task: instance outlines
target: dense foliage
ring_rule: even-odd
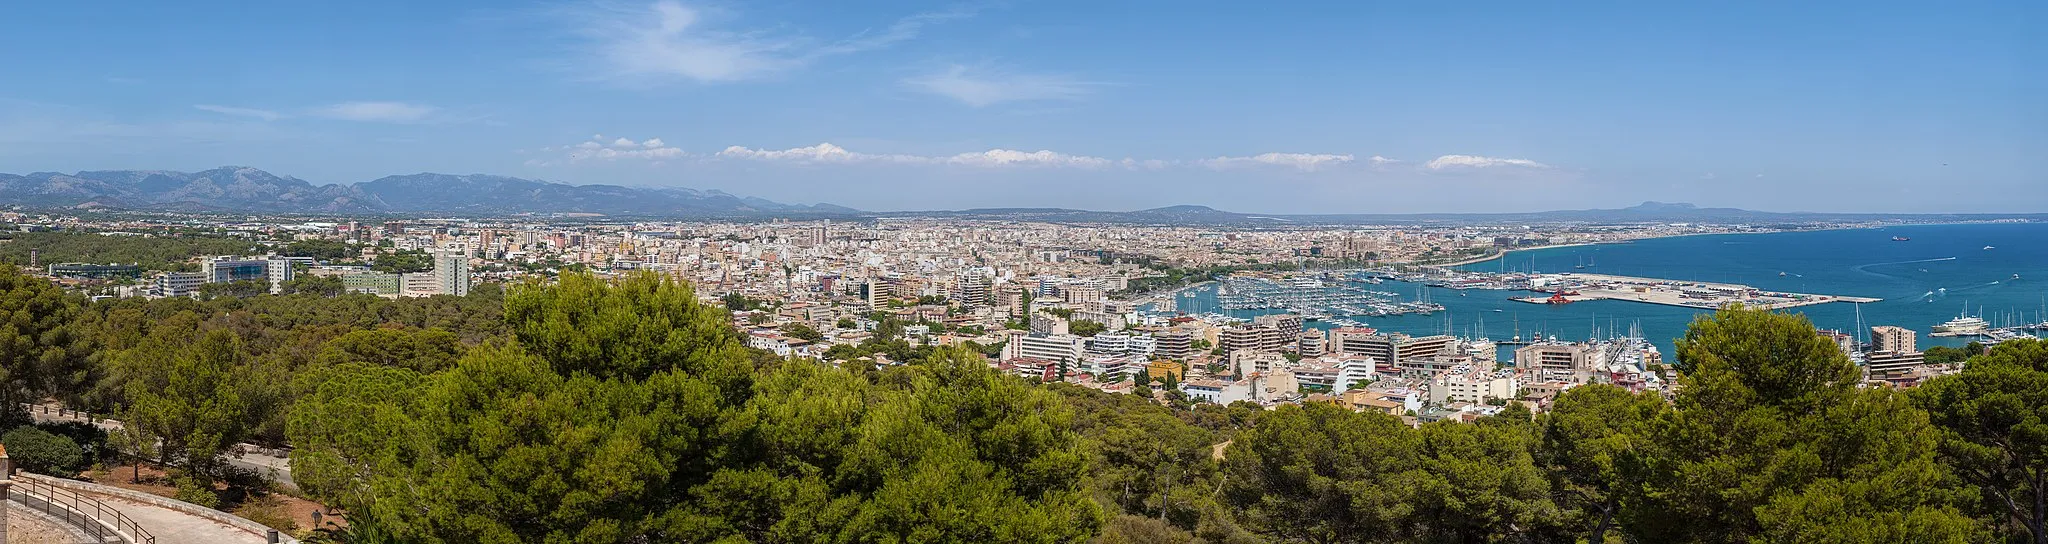
[[[1424,423],[1318,403],[1280,407],[1194,405],[1172,390],[1114,394],[999,375],[973,350],[917,345],[885,318],[868,341],[836,355],[887,355],[898,367],[780,359],[745,347],[722,301],[702,304],[689,286],[647,274],[612,280],[568,273],[558,283],[479,288],[472,296],[398,299],[316,293],[196,300],[86,302],[0,266],[0,360],[8,393],[119,413],[131,423],[113,437],[73,437],[82,447],[17,430],[0,442],[52,455],[43,464],[83,463],[109,445],[172,467],[183,498],[212,502],[212,482],[234,476],[218,455],[238,441],[292,446],[294,477],[305,492],[348,513],[350,538],[360,542],[1754,542],[2042,542],[2048,487],[2048,343],[2002,343],[1916,391],[1858,387],[1855,366],[1799,316],[1735,308],[1700,318],[1678,345],[1678,391],[1670,397],[1593,384],[1568,390],[1537,417],[1519,404],[1479,421]]]
[[[136,264],[145,270],[186,271],[197,270],[192,258],[209,255],[240,255],[258,252],[258,245],[246,239],[192,235],[170,236],[138,236],[72,232],[20,232],[1,234],[0,263],[27,266],[31,249],[38,252],[41,264],[74,262]]]
[[[419,273],[433,270],[435,264],[432,255],[424,251],[416,250],[384,251],[376,255],[371,265],[373,271],[388,273]]]

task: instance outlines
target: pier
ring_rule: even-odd
[[[1879,302],[1878,298],[1768,291],[1746,285],[1593,274],[1564,273],[1532,276],[1529,280],[1529,289],[1553,294],[1549,296],[1521,297],[1512,300],[1529,303],[1544,304],[1598,300],[1617,300],[1711,310],[1737,303],[1747,306],[1774,310],[1839,302],[1860,303]]]

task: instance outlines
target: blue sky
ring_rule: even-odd
[[[2036,2],[1599,2],[710,2],[667,0],[656,2],[41,2],[12,6],[0,21],[0,172],[132,169],[194,170],[235,163],[322,183],[349,183],[402,172],[489,173],[569,182],[698,187],[789,202],[829,202],[873,210],[1027,206],[1129,209],[1191,203],[1238,211],[1295,212],[1515,211],[1624,206],[1651,199],[1782,211],[2048,211],[2048,44],[2048,7]]]

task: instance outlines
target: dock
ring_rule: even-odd
[[[1839,302],[1858,303],[1879,302],[1878,298],[1770,291],[1739,284],[1687,281],[1594,274],[1564,273],[1543,276],[1541,284],[1531,289],[1564,294],[1555,296],[1569,302],[1600,300],[1616,300],[1708,310],[1713,310],[1732,304],[1775,310]],[[1553,295],[1513,298],[1520,303],[1552,304]]]

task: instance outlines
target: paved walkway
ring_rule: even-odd
[[[132,501],[110,495],[87,493],[118,510],[154,536],[156,544],[262,544],[268,542],[265,537],[231,526],[205,518],[166,508]]]

